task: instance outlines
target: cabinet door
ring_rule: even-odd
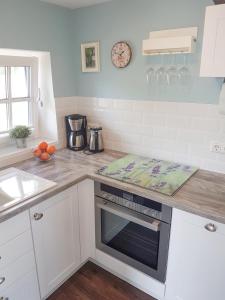
[[[8,288],[4,290],[0,293],[0,299],[17,300],[40,300],[39,290],[38,285],[36,270],[34,270],[29,273],[25,275],[21,278],[15,282]]]
[[[78,184],[79,213],[80,232],[81,252],[81,261],[84,262],[90,257],[94,258],[95,256],[95,217],[94,194],[94,182],[88,179]]]
[[[204,32],[203,45],[201,64],[201,68],[200,75],[204,77],[204,76],[209,77],[225,77],[225,33],[224,35],[225,29],[225,4],[221,5],[207,7],[206,12]]]
[[[225,225],[221,224],[174,209],[173,216],[169,255],[166,288],[166,300],[225,300],[225,287],[224,283],[225,273],[225,261],[224,257],[225,249]],[[214,223],[216,227],[216,232],[210,232],[205,229],[205,226],[210,223]]]
[[[65,279],[67,279],[80,264],[79,224],[78,213],[77,186],[75,186],[45,201],[30,210],[31,220],[34,243],[40,287],[42,299],[44,298],[60,285]]]

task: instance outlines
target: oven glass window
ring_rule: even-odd
[[[126,255],[127,256],[156,270],[157,270],[158,260],[159,244],[160,232],[155,232],[147,228],[135,223],[129,221],[105,210],[101,210],[101,225],[102,229],[101,234],[102,243],[115,250]]]

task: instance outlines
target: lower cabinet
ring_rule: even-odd
[[[225,286],[224,282],[225,276],[225,225],[175,209],[173,211],[173,216],[168,267],[166,287],[166,300],[225,300]]]
[[[31,222],[38,274],[41,294],[41,298],[44,299],[75,271],[80,266],[80,249],[79,226],[79,217],[77,193],[77,186],[74,186],[33,207],[30,211]]]
[[[5,289],[1,292],[0,299],[3,300],[40,300],[39,290],[38,285],[36,270],[35,268],[34,270],[27,274],[23,275],[20,279],[16,281],[9,287]]]
[[[40,297],[38,284],[32,237],[30,227],[29,212],[26,211],[0,224],[0,299],[3,300],[40,300]]]
[[[80,233],[81,253],[81,262],[83,263],[90,258],[95,258],[95,215],[94,192],[94,181],[88,179],[78,184],[79,214]]]

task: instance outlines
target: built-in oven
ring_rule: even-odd
[[[165,205],[131,193],[103,184],[95,182],[95,210],[96,232],[96,248],[133,267],[162,282],[165,282],[167,265],[170,232],[172,209]]]

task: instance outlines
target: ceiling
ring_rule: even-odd
[[[61,6],[66,7],[71,9],[75,9],[81,7],[89,6],[102,3],[112,1],[110,0],[40,0],[42,1]]]

